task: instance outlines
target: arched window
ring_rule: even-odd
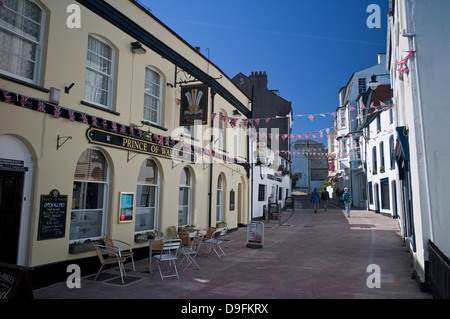
[[[224,115],[221,111],[219,114],[219,150],[220,150],[224,151],[226,146],[226,120]]]
[[[29,82],[38,83],[38,77],[41,60],[42,42],[42,37],[44,21],[44,12],[33,1],[27,0],[2,0],[0,8],[0,41],[1,45],[0,72],[23,80]]]
[[[160,74],[154,70],[147,67],[145,71],[145,78],[144,101],[144,119],[149,121],[154,124],[161,125],[161,107],[162,103],[161,99],[162,95],[162,78]]]
[[[75,172],[74,179],[71,217],[70,232],[69,240],[79,240],[91,238],[99,238],[105,233],[106,215],[106,206],[108,190],[108,167],[106,159],[102,153],[98,150],[90,148],[84,151],[79,158]]]
[[[137,183],[136,212],[135,231],[137,232],[153,230],[157,228],[158,222],[158,208],[159,186],[159,172],[156,163],[151,159],[145,160],[140,169]]]
[[[95,36],[89,35],[88,38],[88,43],[86,69],[85,80],[85,93],[84,97],[85,101],[110,109],[112,108],[113,73],[114,61],[114,51],[106,42]]]
[[[216,221],[218,222],[222,222],[223,220],[223,184],[222,177],[223,176],[219,175],[217,185],[217,191],[216,210]]]
[[[190,225],[191,213],[191,198],[192,178],[190,172],[188,168],[184,168],[181,174],[180,180],[179,191],[179,198],[178,221],[178,226],[183,226]]]

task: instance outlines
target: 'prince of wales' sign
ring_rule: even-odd
[[[166,146],[138,138],[112,132],[98,128],[90,127],[86,133],[88,141],[93,144],[102,145],[125,150],[140,153],[183,161],[195,162],[195,154],[182,149],[176,146],[174,147]]]

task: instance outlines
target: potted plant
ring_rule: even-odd
[[[222,228],[227,227],[227,223],[224,221],[220,222],[216,222],[216,228]]]
[[[91,251],[95,250],[94,244],[98,244],[103,245],[104,243],[103,239],[97,239],[93,240],[91,239],[87,239],[82,241],[77,241],[69,244],[69,254],[77,254]]]

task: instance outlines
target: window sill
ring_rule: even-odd
[[[13,77],[2,74],[0,74],[0,78],[16,83],[22,85],[38,90],[42,92],[49,93],[50,91],[51,90],[46,88],[38,85],[21,80]]]
[[[115,115],[119,116],[121,114],[117,112],[98,105],[93,103],[89,102],[83,100],[83,101],[79,102],[82,104],[96,109],[99,110]]]

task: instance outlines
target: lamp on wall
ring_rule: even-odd
[[[145,54],[146,52],[145,48],[143,46],[140,42],[136,41],[131,43],[131,48],[133,53],[141,54]]]
[[[371,80],[368,84],[368,85],[373,91],[377,89],[376,88],[381,84],[376,80],[376,75],[373,74],[371,78]]]

